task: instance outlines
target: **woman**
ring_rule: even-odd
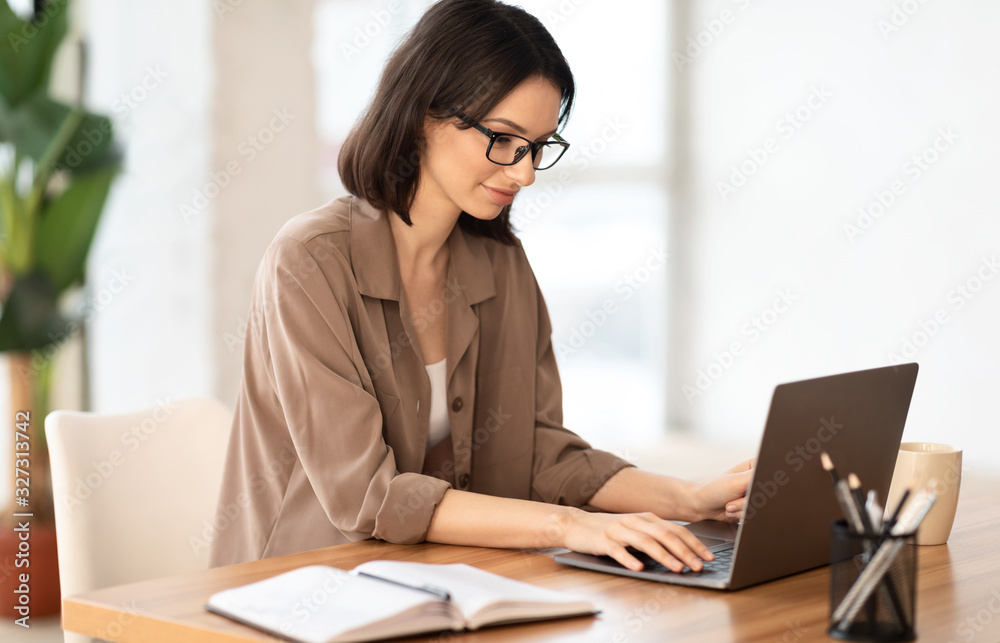
[[[389,59],[371,104],[341,150],[339,171],[349,195],[291,219],[270,244],[255,278],[244,363],[211,552],[211,565],[234,563],[373,537],[399,543],[430,542],[516,548],[554,546],[609,556],[636,570],[642,565],[625,547],[642,550],[671,569],[698,568],[713,556],[689,531],[668,520],[739,519],[749,478],[749,462],[701,484],[640,471],[609,453],[596,450],[562,426],[561,391],[546,307],[522,248],[510,227],[509,207],[516,193],[558,160],[568,146],[556,132],[570,114],[575,89],[568,65],[545,27],[521,9],[490,0],[446,0],[431,7]]]

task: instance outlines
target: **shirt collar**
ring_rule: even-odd
[[[401,284],[398,261],[388,215],[384,212],[375,208],[364,199],[351,196],[350,201],[351,239],[350,243],[353,269],[361,294],[372,297],[399,301]],[[492,263],[485,246],[488,240],[480,236],[468,234],[456,223],[448,239],[450,254],[448,280],[458,282],[470,306],[497,295]]]

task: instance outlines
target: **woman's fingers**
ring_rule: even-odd
[[[753,473],[752,467],[755,463],[753,458],[742,462],[720,475],[692,485],[692,496],[696,519],[708,518],[717,520],[738,521],[743,509],[747,492]]]
[[[636,514],[623,516],[623,520],[617,524],[612,532],[615,540],[643,552],[672,571],[681,572],[685,564],[695,571],[700,571],[703,566],[702,560],[713,560],[714,556],[703,543],[688,530],[681,526],[661,519],[652,514]],[[638,567],[629,566],[634,569]]]
[[[745,497],[727,503],[726,510],[725,521],[730,522],[738,522],[741,520],[746,501]]]
[[[606,554],[622,565],[637,572],[643,568],[643,564],[634,556],[628,551],[627,547],[619,543],[612,541],[609,545]]]
[[[755,464],[755,458],[751,458],[738,463],[729,469],[724,473],[738,473],[751,470]]]
[[[616,550],[620,547],[624,555],[618,556],[612,555],[616,560],[629,568],[637,571],[644,568],[644,564],[629,551],[628,547],[644,553],[673,571],[679,571],[683,569],[683,563],[667,551],[655,539],[634,531],[630,530],[619,536],[620,542],[615,543]]]
[[[563,540],[563,546],[576,551],[600,555],[608,555],[629,569],[640,570],[643,566],[635,553],[641,551],[670,570],[681,572],[686,564],[693,570],[700,571],[703,567],[703,560],[713,560],[714,556],[698,538],[683,526],[660,518],[653,513],[631,514],[609,514],[580,512],[574,514]]]

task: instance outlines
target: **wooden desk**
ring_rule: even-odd
[[[406,641],[597,641],[608,643],[643,641],[762,641],[791,643],[833,640],[827,637],[829,567],[823,568],[732,593],[678,587],[565,567],[552,561],[552,551],[514,551],[426,544],[407,546],[368,541],[99,590],[63,600],[63,628],[111,641],[150,643],[276,641],[272,637],[202,609],[207,597],[216,591],[259,580],[302,565],[325,564],[346,569],[373,558],[441,563],[464,562],[502,575],[559,590],[568,590],[585,594],[603,610],[601,615],[410,639]],[[916,629],[921,641],[945,642],[949,641],[1000,642],[1000,497],[980,496],[961,500],[958,518],[948,546],[920,547]]]

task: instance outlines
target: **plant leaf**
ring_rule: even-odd
[[[67,8],[70,0],[62,0],[46,3],[37,25],[20,19],[10,8],[7,0],[0,0],[0,35],[4,39],[0,46],[0,92],[10,106],[15,107],[28,97],[37,91],[46,89],[49,82],[54,56],[67,31]]]
[[[38,270],[16,278],[0,316],[0,351],[30,351],[43,348],[55,342],[59,342],[75,329],[73,321],[61,315],[58,310],[57,296],[48,276]]]
[[[43,208],[36,231],[34,253],[36,264],[50,278],[52,286],[57,295],[72,285],[82,281],[87,257],[111,183],[118,170],[117,166],[110,166],[98,171],[75,176],[70,186]]]
[[[65,120],[73,110],[70,106],[52,99],[43,93],[36,93],[9,112],[9,126],[0,126],[0,133],[5,134],[9,131],[9,140],[15,144],[20,154],[40,161]],[[120,159],[120,151],[112,145],[113,129],[111,120],[107,117],[85,111],[79,125],[56,160],[56,168],[76,172],[87,172],[112,163]]]

